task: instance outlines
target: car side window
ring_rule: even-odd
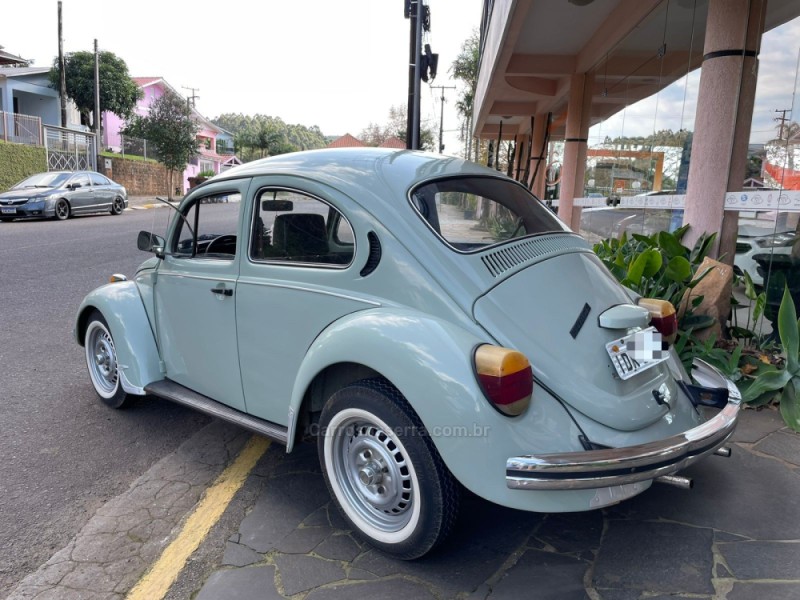
[[[196,198],[194,202],[183,209],[173,237],[172,254],[178,257],[200,259],[233,260],[236,254],[237,237],[241,195],[237,193],[219,193]]]
[[[89,186],[90,184],[88,176],[83,174],[75,177],[70,181],[70,185],[76,188],[84,188]]]
[[[279,189],[264,189],[257,194],[250,246],[250,258],[255,261],[262,261],[343,268],[351,264],[354,254],[354,236],[352,228],[344,215],[327,203],[315,197],[298,191]]]
[[[110,183],[108,179],[102,175],[98,173],[90,173],[91,183],[96,186],[102,186],[107,185]]]

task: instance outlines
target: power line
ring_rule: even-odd
[[[444,151],[443,136],[443,111],[445,100],[445,89],[456,89],[456,86],[430,86],[431,89],[440,89],[441,91],[440,123],[439,134],[439,152],[441,155]]]
[[[182,86],[182,90],[183,89],[191,91],[191,95],[187,97],[187,105],[194,109],[196,106],[196,99],[200,98],[196,94],[199,90],[199,88],[195,88],[186,86]]]

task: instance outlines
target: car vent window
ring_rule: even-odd
[[[459,252],[476,252],[493,245],[525,236],[569,231],[568,227],[564,224],[523,186],[504,178],[467,176],[463,177],[442,179],[426,183],[411,191],[410,200],[412,206],[433,232],[447,242],[450,247]]]
[[[326,202],[300,191],[281,189],[265,189],[256,195],[256,207],[250,244],[250,257],[252,261],[309,266],[344,268],[352,263],[355,250],[353,229],[349,222],[341,213]]]

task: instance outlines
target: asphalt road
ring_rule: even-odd
[[[0,446],[0,597],[5,597],[18,581],[48,559],[54,551],[63,547],[104,502],[127,489],[132,481],[210,421],[206,416],[160,400],[144,400],[123,411],[115,411],[100,404],[90,384],[82,350],[71,336],[77,306],[88,291],[106,282],[110,273],[120,272],[130,276],[148,255],[136,250],[136,235],[141,228],[163,234],[169,209],[126,211],[122,216],[97,216],[73,218],[68,221],[20,221],[0,224]]]

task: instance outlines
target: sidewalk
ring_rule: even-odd
[[[154,208],[166,208],[166,204],[157,200],[154,196],[128,196],[128,205],[130,209],[138,210]],[[182,195],[181,197],[173,197],[172,201],[176,206],[183,199]],[[167,196],[160,196],[165,200]]]
[[[527,598],[628,600],[665,597],[749,600],[800,598],[800,436],[785,428],[776,410],[743,411],[730,458],[710,457],[685,473],[695,478],[695,488],[689,492],[657,483],[640,496],[603,511],[568,514],[533,514],[501,508],[466,493],[455,532],[442,548],[418,562],[396,561],[360,542],[346,527],[330,500],[319,470],[315,445],[308,444],[287,457],[277,445],[270,449],[248,482],[257,487],[257,500],[225,546],[221,562],[203,585],[195,600],[296,598],[306,600],[331,600],[358,597],[406,600],[421,598]],[[182,598],[187,591],[179,579],[169,597]]]

